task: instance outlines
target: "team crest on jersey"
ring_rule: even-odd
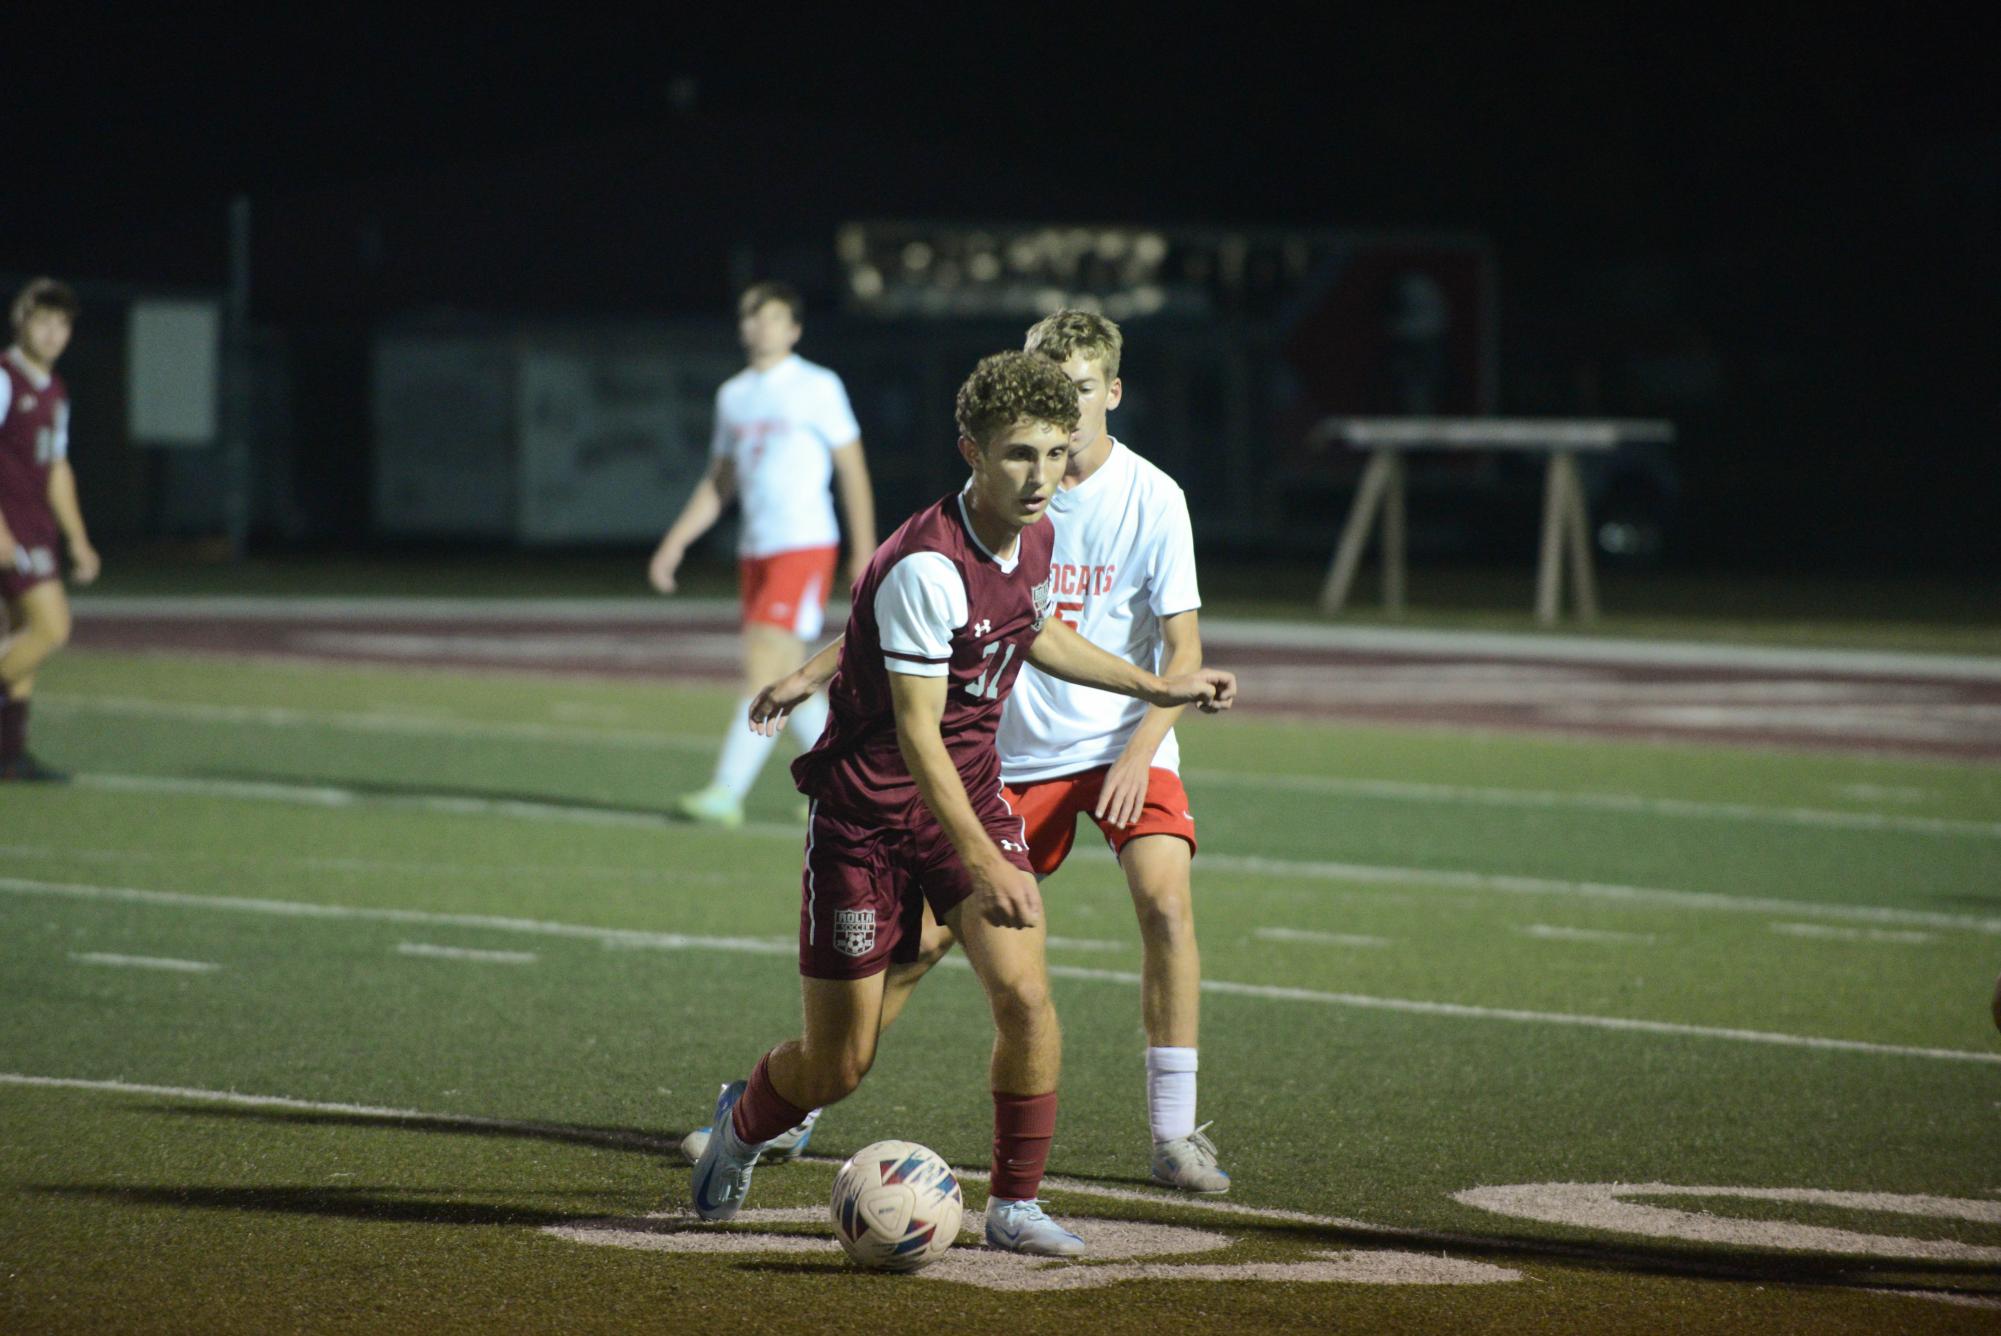
[[[873,949],[876,939],[876,917],[874,909],[843,909],[836,911],[833,943],[836,950],[852,957],[859,957]]]
[[[1034,616],[1032,630],[1037,633],[1041,630],[1053,603],[1053,573],[1032,589]]]

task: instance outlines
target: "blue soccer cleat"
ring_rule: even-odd
[[[746,1195],[761,1147],[743,1145],[734,1133],[731,1118],[734,1107],[746,1089],[746,1082],[736,1081],[724,1086],[717,1102],[713,1125],[714,1131],[693,1171],[692,1194],[695,1211],[704,1220],[725,1221],[735,1217]]]
[[[985,1215],[985,1234],[987,1245],[998,1250],[1036,1256],[1055,1257],[1075,1257],[1087,1251],[1084,1241],[1049,1217],[1036,1199],[1014,1200],[990,1198]]]

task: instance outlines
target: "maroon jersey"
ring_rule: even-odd
[[[66,389],[58,376],[39,377],[14,348],[0,357],[0,482],[0,513],[17,545],[14,567],[0,572],[0,585],[11,598],[32,582],[55,578],[59,527],[48,501],[48,479],[55,463],[66,456],[69,407]]]
[[[1045,520],[1022,529],[1011,569],[987,552],[970,529],[961,495],[954,494],[917,513],[879,547],[855,588],[838,670],[829,687],[830,719],[817,744],[795,761],[791,770],[800,791],[844,812],[903,829],[932,824],[898,745],[877,595],[891,572],[908,557],[936,553],[948,561],[964,585],[964,618],[957,625],[935,628],[946,655],[918,660],[934,669],[943,666],[948,688],[940,733],[968,794],[975,802],[1000,788],[999,763],[994,741],[1003,706],[1050,605],[1049,571],[1054,532]]]

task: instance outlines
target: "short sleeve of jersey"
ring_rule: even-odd
[[[828,372],[820,380],[813,395],[808,426],[829,450],[834,449],[859,439],[860,429],[851,407],[844,385],[837,375]]]
[[[54,429],[52,445],[52,458],[57,461],[66,461],[68,452],[70,411],[68,403],[64,401],[57,405],[54,417]]]
[[[1200,603],[1190,521],[1184,495],[1177,489],[1161,504],[1162,528],[1155,546],[1148,588],[1149,607],[1156,617],[1164,618],[1199,608]]]
[[[10,376],[0,372],[0,424],[4,424],[11,407],[12,382]]]
[[[963,577],[950,559],[939,552],[916,552],[901,559],[887,574],[876,592],[875,611],[884,664],[889,671],[918,676],[944,677],[949,673],[952,631],[965,624],[969,612]]]
[[[710,450],[710,458],[722,458],[728,454],[728,434],[725,420],[723,394],[720,388],[715,397],[713,423]]]

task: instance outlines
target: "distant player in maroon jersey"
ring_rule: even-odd
[[[986,1238],[996,1248],[1040,1255],[1078,1255],[1084,1242],[1044,1214],[1035,1200],[1054,1130],[1062,1042],[1048,987],[1042,908],[1021,823],[1003,798],[994,741],[1003,704],[1025,660],[1058,677],[1167,705],[1228,709],[1236,690],[1232,675],[1210,669],[1166,680],[1096,648],[1049,612],[1050,527],[1041,521],[1064,470],[1079,411],[1075,387],[1047,358],[1013,351],[984,359],[958,393],[959,450],[973,473],[965,490],[918,513],[877,550],[856,587],[845,638],[758,695],[750,713],[755,727],[771,732],[828,677],[828,658],[839,655],[829,694],[832,719],[816,746],[794,763],[794,777],[812,801],[803,878],[800,957],[805,1034],[764,1054],[747,1081],[726,1085],[693,1177],[694,1207],[705,1219],[729,1219],[741,1206],[760,1150],[816,1109],[852,1094],[875,1059],[887,966],[916,952],[924,906],[954,929],[987,995],[997,1031],[989,1074],[996,1121]]]
[[[88,539],[67,454],[70,407],[67,390],[53,368],[70,340],[79,306],[73,291],[53,279],[41,278],[28,283],[10,308],[15,341],[0,358],[0,596],[4,596],[9,634],[0,643],[0,781],[59,781],[67,777],[40,764],[26,750],[29,708],[38,668],[69,639],[72,617],[60,578],[60,539],[67,538],[75,582],[89,585],[99,574],[100,559]]]

